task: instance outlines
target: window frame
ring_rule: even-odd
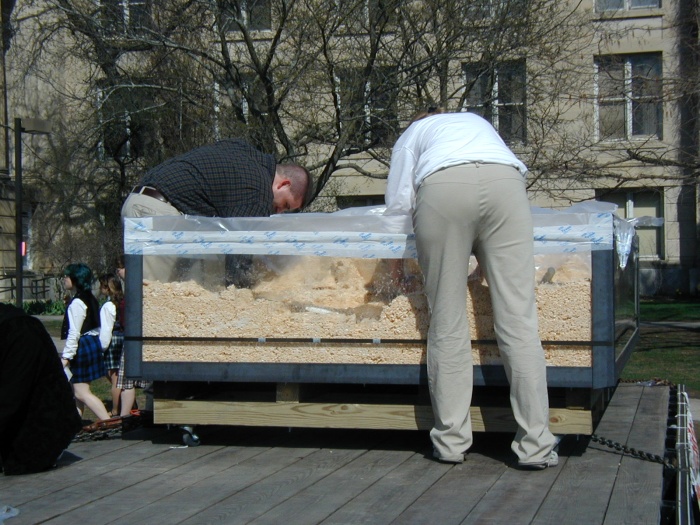
[[[346,107],[350,107],[350,113],[345,113],[345,117],[353,117],[352,110],[362,105],[362,122],[359,134],[363,139],[351,142],[356,148],[363,149],[369,147],[391,147],[398,136],[399,122],[397,107],[397,96],[400,88],[398,81],[392,83],[390,91],[386,89],[379,90],[379,96],[372,97],[372,93],[378,93],[374,86],[388,86],[387,78],[398,75],[398,69],[394,66],[378,66],[372,70],[370,78],[362,78],[363,68],[359,67],[348,68],[337,73],[336,80],[339,87],[339,95],[341,111],[345,112]],[[360,86],[352,82],[356,78],[362,81]],[[381,94],[394,93],[394,97],[389,94],[381,97]],[[388,97],[389,103],[383,103]],[[385,119],[388,123],[380,124]],[[351,98],[347,100],[348,93]]]
[[[527,145],[527,65],[525,59],[517,59],[491,64],[481,62],[463,63],[462,69],[465,86],[465,110],[478,114],[490,122],[507,144],[514,145]],[[519,115],[521,129],[519,133],[508,132],[504,130],[505,117],[509,115]],[[504,93],[501,86],[505,84],[515,85],[519,81],[521,94],[517,100],[512,95],[513,89]],[[482,98],[481,103],[472,103],[471,93],[478,85],[479,91],[476,96]],[[501,81],[506,74],[515,73],[518,77],[515,82],[511,81]],[[482,79],[486,82],[479,84]],[[512,123],[512,117],[508,120]]]
[[[157,93],[157,88],[149,85],[147,79],[140,79],[145,80],[145,84],[135,84],[131,86],[123,85],[110,85],[106,83],[99,83],[95,88],[97,115],[100,127],[100,136],[96,146],[98,159],[102,162],[108,158],[118,158],[125,162],[130,162],[147,155],[144,146],[151,139],[155,138],[155,130],[146,126],[145,130],[134,135],[134,126],[141,128],[145,122],[151,124],[151,119],[134,118],[133,116],[154,106],[156,97],[148,97],[141,95],[144,90],[152,90]],[[113,146],[107,145],[109,133],[111,129],[123,129],[125,140],[118,154],[112,152]],[[108,102],[104,92],[126,90],[130,92],[135,89],[140,96],[131,96],[131,92],[126,99],[122,93],[116,102]],[[136,101],[143,106],[128,107],[121,104],[121,100],[128,100]],[[121,115],[115,111],[110,114],[109,109],[122,107]],[[109,124],[110,119],[115,121],[111,128]],[[106,115],[104,109],[108,110]]]
[[[152,0],[100,0],[101,17],[104,25],[104,31],[124,35],[136,35],[143,34],[148,27],[153,23]],[[132,11],[136,13],[136,6],[142,9],[144,15],[137,18],[132,16]],[[141,22],[137,26],[135,20]]]
[[[241,29],[235,17],[239,17],[244,28],[251,31],[271,31],[273,27],[272,4],[271,0],[239,0],[236,2],[228,2],[220,9],[221,26],[225,33],[233,33],[240,32]],[[265,11],[264,21],[256,23],[255,19],[251,21],[255,9],[259,7],[258,3],[262,3]]]
[[[637,196],[647,197],[654,196],[657,212],[655,217],[664,219],[665,205],[664,189],[661,187],[636,187],[634,188],[624,188],[612,190],[596,190],[596,200],[618,204],[618,210],[620,209],[619,202],[620,199],[614,199],[610,196],[623,196],[624,202],[624,216],[617,214],[624,219],[630,219],[645,216],[645,214],[635,215],[635,205],[639,200]],[[635,226],[637,232],[655,231],[656,237],[655,243],[656,247],[655,253],[642,253],[643,245],[643,240],[640,238],[639,256],[640,260],[651,261],[662,261],[666,259],[666,245],[664,224],[657,226]],[[638,208],[643,207],[639,204]]]
[[[652,53],[614,54],[596,56],[594,60],[594,88],[596,137],[599,141],[606,142],[655,139],[663,140],[663,57],[661,51]],[[602,121],[601,108],[607,106],[611,107],[620,106],[623,110],[622,120],[624,124],[624,129],[621,136],[613,133],[604,136],[601,127]],[[605,72],[601,69],[606,63],[610,64],[609,71],[617,64],[622,64],[622,88],[617,96],[601,94],[602,76]],[[651,124],[655,124],[655,131],[651,133],[643,133],[635,132],[640,126],[646,128],[639,119],[645,118],[638,109],[653,106],[655,118]],[[644,61],[655,61],[652,66],[658,73],[655,78],[641,77],[635,74],[635,68],[642,66]],[[635,89],[644,84],[658,87],[655,93],[644,93],[636,94]]]
[[[594,5],[594,9],[596,13],[607,13],[619,11],[630,11],[644,9],[657,9],[661,8],[661,0],[617,0],[617,3],[621,5],[618,7],[600,8],[601,4],[614,2],[616,0],[595,0]],[[637,5],[633,4],[643,2],[641,1],[646,1],[648,5]],[[656,5],[649,5],[653,3]]]

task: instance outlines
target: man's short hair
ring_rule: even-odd
[[[293,164],[283,164],[277,166],[277,172],[284,177],[291,181],[291,191],[293,195],[302,198],[302,209],[306,207],[313,199],[315,190],[312,177],[309,171],[305,168],[299,165]]]

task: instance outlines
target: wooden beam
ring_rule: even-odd
[[[340,403],[275,402],[154,399],[154,422],[158,424],[264,426],[279,427],[342,428],[414,430],[432,428],[433,422],[431,406],[419,405]],[[514,432],[516,428],[511,409],[507,407],[482,407],[472,406],[471,411],[473,430],[477,432]],[[591,434],[593,430],[591,411],[551,408],[550,413],[550,430],[556,434]]]

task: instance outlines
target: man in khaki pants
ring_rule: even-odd
[[[425,278],[425,289],[431,313],[427,355],[429,385],[435,421],[431,434],[435,457],[442,462],[461,463],[473,440],[470,413],[473,379],[471,339],[467,314],[467,271],[470,254],[475,255],[488,283],[493,309],[495,333],[510,385],[510,400],[518,428],[512,447],[521,468],[540,469],[557,466],[556,439],[548,429],[548,404],[545,357],[539,337],[534,288],[533,226],[524,178],[527,168],[509,149],[488,122],[475,114],[434,111],[417,117],[397,142],[393,150],[386,194],[387,214],[412,214],[419,262]]]

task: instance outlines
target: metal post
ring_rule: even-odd
[[[16,306],[21,309],[23,305],[23,265],[22,244],[23,240],[22,213],[22,154],[21,147],[22,123],[21,118],[14,118],[14,147],[15,163],[14,167],[15,175],[15,218],[16,252]]]
[[[50,135],[52,126],[50,121],[33,118],[23,118],[16,117],[14,120],[14,144],[15,162],[14,166],[15,176],[15,196],[16,262],[16,306],[22,309],[23,303],[23,259],[22,248],[23,242],[22,209],[23,198],[22,189],[22,133]]]

